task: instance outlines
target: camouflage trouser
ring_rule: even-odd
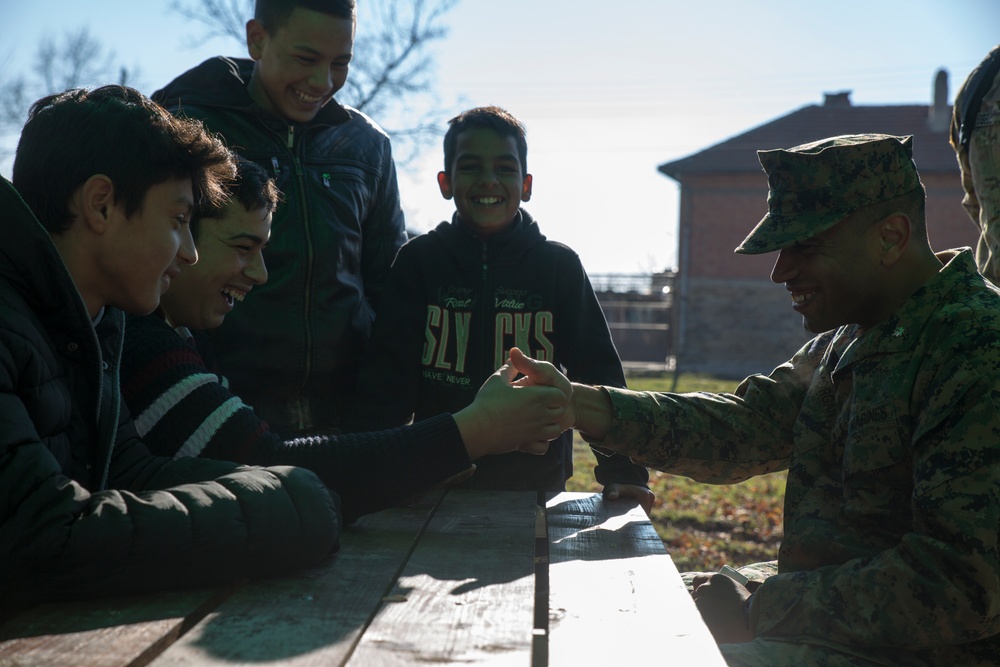
[[[738,667],[866,667],[891,663],[877,662],[827,646],[803,643],[795,643],[763,638],[758,638],[751,642],[739,644],[728,644],[720,645],[720,650],[728,665]],[[763,582],[766,578],[777,574],[777,561],[768,561],[737,568],[737,571],[745,576],[752,582]],[[690,592],[694,578],[700,575],[708,575],[714,573],[702,572],[684,572],[681,577]]]
[[[719,649],[729,667],[872,667],[878,665],[887,665],[895,663],[876,662],[829,647],[818,645],[787,642],[762,638],[758,638],[748,643],[719,645]]]
[[[988,92],[980,107],[968,150],[959,150],[958,155],[965,194],[962,205],[980,229],[980,238],[976,252],[977,265],[982,273],[995,284],[1000,285],[1000,79],[998,79]]]

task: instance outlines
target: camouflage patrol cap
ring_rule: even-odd
[[[882,134],[859,134],[838,136],[786,149],[757,151],[758,158],[768,177],[768,212],[735,251],[742,254],[760,254],[776,251],[807,239],[830,228],[859,208],[902,195],[918,188],[921,184],[912,157],[912,136],[900,137]]]

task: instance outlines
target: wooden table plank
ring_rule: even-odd
[[[349,665],[353,667],[379,666],[384,667],[440,664],[529,666],[531,653],[534,591],[533,562],[537,498],[536,493],[455,491],[446,494],[392,594],[399,601],[385,604],[363,637]]]
[[[52,603],[39,606],[9,620],[0,627],[0,667],[142,667],[232,592],[226,588],[76,602]]]
[[[652,525],[633,502],[606,503],[597,494],[558,494],[541,513],[535,493],[449,491],[435,494],[414,507],[394,509],[367,517],[344,532],[341,552],[321,568],[233,588],[162,594],[83,603],[49,604],[0,621],[0,667],[83,665],[101,667],[257,666],[387,666],[423,664],[553,665],[563,667],[643,661],[668,654],[674,664],[723,665],[723,661]]]
[[[636,504],[624,501],[605,502],[599,494],[562,493],[547,502],[550,604],[548,636],[548,664],[557,667],[588,665],[643,663],[657,655],[673,664],[694,664],[703,667],[726,664],[648,518]]]
[[[394,581],[439,498],[440,494],[410,508],[395,508],[363,518],[345,530],[340,551],[327,565],[308,572],[253,583],[240,589],[152,663],[153,667],[174,667],[195,665],[256,666],[279,664],[285,667],[301,667],[341,665],[347,659],[382,598]]]

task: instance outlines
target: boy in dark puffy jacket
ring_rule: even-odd
[[[109,86],[93,90],[71,90],[34,103],[18,144],[12,184],[0,183],[0,439],[0,605],[23,605],[50,599],[135,593],[253,577],[317,563],[335,549],[340,525],[336,501],[312,472],[296,468],[251,468],[202,459],[174,460],[152,456],[139,438],[119,392],[118,368],[125,312],[148,313],[157,307],[161,294],[183,267],[198,259],[188,224],[200,208],[217,200],[234,171],[232,154],[196,122],[176,119],[129,87]]]
[[[175,114],[201,120],[210,131],[220,134],[231,148],[265,168],[286,196],[274,213],[275,234],[265,255],[272,278],[210,333],[217,361],[233,388],[275,431],[292,437],[340,427],[356,378],[359,358],[366,342],[392,260],[406,236],[389,136],[364,113],[339,103],[335,97],[346,83],[354,52],[355,0],[258,0],[246,31],[249,58],[212,58],[187,71],[153,94],[153,99]]]

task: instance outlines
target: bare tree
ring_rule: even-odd
[[[171,9],[180,15],[205,25],[206,31],[202,36],[190,39],[192,46],[198,46],[215,37],[230,38],[242,45],[245,39],[245,22],[254,14],[254,0],[174,0],[171,5]]]
[[[112,81],[125,85],[134,85],[135,72],[123,67],[114,67],[115,55],[113,51],[106,50],[86,27],[64,34],[60,41],[48,36],[37,46],[33,71],[0,80],[0,134],[8,135],[20,131],[25,120],[29,106],[43,96],[75,87],[105,84]]]
[[[440,106],[434,93],[434,59],[429,46],[446,37],[448,31],[443,22],[445,16],[459,0],[362,0],[367,15],[359,22],[355,43],[355,56],[348,81],[337,99],[362,111],[384,124],[393,137],[395,149],[403,162],[414,155],[426,141],[440,134]],[[245,22],[253,13],[254,0],[174,0],[170,9],[203,25],[206,31],[192,42],[195,46],[215,37],[232,38],[243,48],[245,44]],[[402,113],[422,106],[426,112],[414,114]]]

